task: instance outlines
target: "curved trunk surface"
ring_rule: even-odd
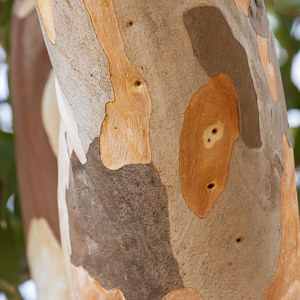
[[[205,299],[295,299],[300,296],[299,224],[291,138],[287,120],[285,101],[275,48],[263,2],[254,0],[216,1],[200,1],[73,0],[63,1],[37,0],[37,8],[45,41],[56,76],[56,90],[61,118],[59,153],[59,185],[58,189],[60,225],[64,255],[73,299]]]

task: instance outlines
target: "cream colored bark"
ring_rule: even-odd
[[[55,75],[53,69],[50,74],[43,93],[42,104],[42,119],[44,127],[48,137],[51,148],[57,158],[58,152],[59,128],[60,124],[60,115],[57,100],[55,88]]]
[[[38,298],[40,300],[50,300],[57,299],[66,300],[70,299],[68,281],[61,247],[54,235],[46,220],[44,219],[37,219],[33,218],[31,221],[29,231],[27,242],[27,254],[31,275],[37,286]]]

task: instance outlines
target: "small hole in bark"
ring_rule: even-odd
[[[132,27],[133,25],[133,21],[131,20],[132,21],[128,21],[127,24],[128,27]]]
[[[114,127],[115,131],[117,128],[118,127]]]
[[[213,183],[211,183],[207,185],[208,190],[209,189],[213,189],[215,186],[215,184]]]
[[[243,236],[239,237],[236,239],[236,243],[240,243],[245,239],[242,237]]]
[[[207,141],[210,142],[211,140],[209,137]]]
[[[138,81],[135,81],[134,85],[137,87],[141,86],[142,82],[141,84],[141,81],[137,80]]]
[[[91,74],[90,73],[90,77],[93,77],[95,75]]]
[[[214,128],[212,131],[213,134],[216,134],[218,132],[217,128]]]

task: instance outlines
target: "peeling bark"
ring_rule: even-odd
[[[59,201],[63,251],[73,298],[126,299],[231,299],[261,299],[278,291],[292,300],[298,292],[299,273],[283,277],[290,264],[298,264],[298,226],[293,226],[293,233],[286,239],[286,212],[283,179],[294,171],[286,166],[286,147],[292,151],[283,92],[275,50],[262,1],[223,1],[211,0],[201,3],[194,0],[182,1],[89,0],[71,1],[52,1],[56,40],[55,45],[49,41],[44,25],[41,26],[56,75],[59,107],[62,117],[60,133],[59,166]],[[298,222],[297,208],[291,205],[294,225]],[[202,187],[214,190],[211,194],[202,192]],[[287,143],[282,144],[282,135],[287,137]]]
[[[53,233],[47,221],[43,218],[40,219],[32,218],[28,235],[27,244],[27,255],[30,267],[31,275],[36,284],[38,296],[40,300],[47,300],[55,299],[66,300],[70,299],[67,275],[64,263],[62,250],[60,245]]]

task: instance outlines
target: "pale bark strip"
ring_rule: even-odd
[[[52,299],[66,300],[70,300],[68,281],[62,250],[58,240],[55,237],[47,221],[43,218],[38,219],[34,218],[30,221],[30,225],[27,242],[27,254],[31,275],[37,286],[38,298],[40,300],[54,300]]]
[[[59,133],[60,117],[55,89],[55,75],[53,69],[50,74],[43,93],[42,106],[42,117],[43,125],[48,137],[51,148],[57,159],[58,153],[58,145]]]

